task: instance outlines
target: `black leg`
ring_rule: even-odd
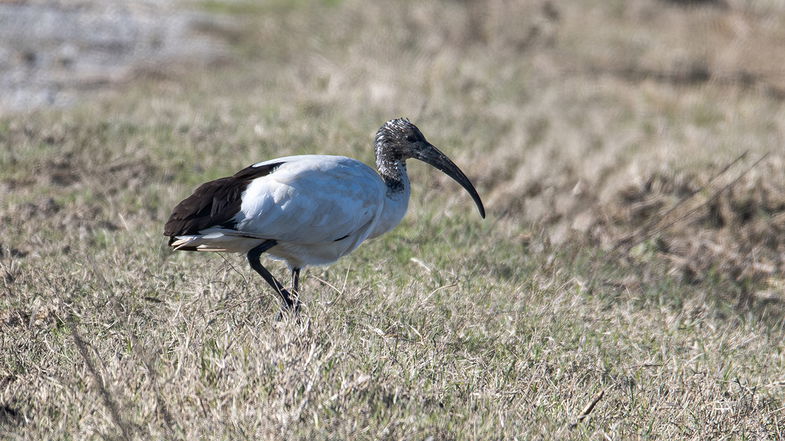
[[[300,268],[292,268],[292,292],[294,299],[295,304],[294,305],[294,311],[299,312],[301,304],[299,300],[299,280]]]
[[[299,299],[299,279],[300,272],[301,268],[293,268],[292,271],[292,290],[295,297]]]
[[[247,255],[250,266],[279,294],[284,302],[283,310],[298,310],[300,305],[295,303],[290,294],[276,278],[261,264],[260,259],[261,254],[277,244],[276,240],[267,240],[258,246],[250,250]]]

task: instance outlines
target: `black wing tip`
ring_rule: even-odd
[[[188,197],[176,205],[164,228],[164,235],[172,237],[195,234],[207,228],[218,226],[233,228],[236,223],[233,219],[242,207],[242,195],[250,182],[257,178],[262,177],[274,172],[283,162],[275,162],[273,163],[247,167],[230,177],[226,177],[203,183]]]
[[[179,218],[177,210],[180,207],[178,206],[170,219],[165,225],[163,235],[169,237],[169,244],[176,240],[176,236],[186,235],[195,233],[195,231],[190,231],[193,229],[192,220]]]

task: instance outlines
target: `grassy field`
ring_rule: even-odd
[[[79,439],[735,439],[785,439],[785,75],[780,64],[785,37],[785,9],[776,2],[710,2],[687,6],[656,0],[377,2],[210,1],[190,6],[236,19],[231,60],[213,67],[143,74],[104,97],[67,109],[3,116],[0,128],[0,439]],[[448,178],[421,164],[409,165],[413,188],[409,214],[398,228],[329,267],[308,269],[303,278],[303,320],[276,322],[277,300],[239,255],[171,253],[161,232],[172,207],[203,181],[224,176],[257,161],[290,154],[333,153],[373,162],[372,135],[385,120],[407,115],[472,178],[489,211],[481,221],[468,195]],[[272,261],[269,267],[283,279],[286,269]]]

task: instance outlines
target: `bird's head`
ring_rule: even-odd
[[[400,118],[388,121],[378,130],[375,139],[375,146],[377,158],[389,158],[396,161],[404,161],[410,158],[422,161],[442,171],[456,181],[469,193],[476,204],[482,217],[486,217],[483,204],[476,190],[470,181],[460,169],[445,155],[434,146],[428,142],[420,130],[406,118]]]

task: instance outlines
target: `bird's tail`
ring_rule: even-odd
[[[205,234],[174,236],[170,237],[169,246],[175,250],[180,251],[226,252],[247,252],[268,239],[253,236],[246,233],[241,234],[232,230],[226,231],[216,231]]]

